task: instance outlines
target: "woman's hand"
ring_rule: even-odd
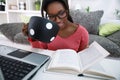
[[[30,41],[36,41],[36,40],[29,37],[28,32],[28,23],[26,24],[24,24],[23,28],[22,26],[22,31],[24,35],[30,38]]]
[[[28,22],[27,24],[24,24],[23,28],[22,26],[22,31],[25,36],[28,36]]]

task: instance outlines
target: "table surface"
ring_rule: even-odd
[[[65,74],[58,73],[46,72],[45,69],[46,68],[48,64],[46,64],[39,70],[38,71],[35,76],[34,76],[32,80],[62,80],[60,79],[67,80],[81,80],[79,79],[84,80],[101,80],[101,79],[89,77],[79,77],[75,75]],[[3,39],[4,38],[0,39],[0,45],[5,45],[10,46],[21,49],[30,51],[35,52],[39,54],[44,54],[50,56],[52,55],[53,51],[48,50],[40,49],[33,48],[29,45],[17,44],[12,42],[5,38]],[[117,80],[120,80],[120,68],[119,70],[120,66],[120,60],[106,59],[105,59],[100,62],[104,69],[111,74],[114,74],[112,75],[116,76]],[[47,51],[47,53],[45,52]]]
[[[67,74],[60,73],[50,72],[45,71],[45,68],[47,65],[46,63],[45,67],[43,67],[39,70],[32,80],[40,80],[38,79],[43,80],[59,80],[63,79],[64,80],[81,80],[79,79],[84,80],[103,80],[105,79],[98,77],[100,78],[96,77],[88,77],[82,76],[84,77],[79,77],[75,75]],[[117,78],[114,80],[120,80],[120,68],[119,70],[120,66],[120,61],[118,60],[105,59],[101,61],[100,64],[102,65],[104,66],[102,66],[104,70],[110,74],[115,76]]]

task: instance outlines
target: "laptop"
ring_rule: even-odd
[[[7,46],[1,45],[0,46],[0,80],[30,80],[40,68],[48,62],[50,58],[49,56],[42,54],[36,54],[38,53],[23,50]]]
[[[3,74],[1,70],[1,67],[0,69],[0,80],[4,80]]]

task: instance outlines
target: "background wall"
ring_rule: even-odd
[[[89,6],[90,7],[90,11],[100,10],[104,10],[104,13],[103,17],[105,18],[116,19],[115,13],[115,9],[119,9],[120,11],[120,0],[68,0],[70,5],[70,8],[73,9],[79,9],[83,10]]]

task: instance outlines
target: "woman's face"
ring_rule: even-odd
[[[60,28],[60,29],[64,29],[67,22],[67,12],[64,8],[62,4],[58,2],[54,2],[50,4],[49,3],[47,10],[48,18],[53,21],[57,23]]]

